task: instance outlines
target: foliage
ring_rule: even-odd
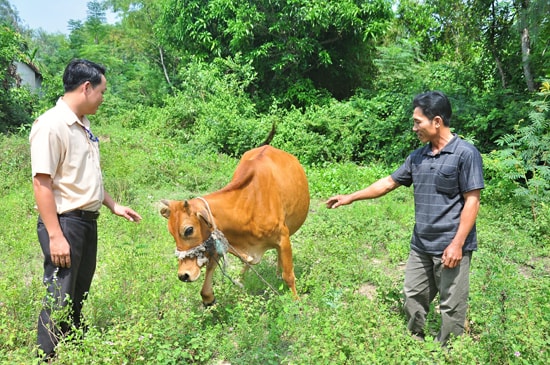
[[[32,95],[28,89],[21,88],[14,61],[23,61],[23,53],[21,49],[22,36],[10,27],[0,24],[0,127],[0,133],[5,132],[18,127],[23,124],[31,122],[30,113],[37,98],[36,95]]]
[[[335,1],[320,0],[314,1],[277,1],[265,0],[247,1],[219,0],[207,2],[206,7],[203,1],[189,1],[169,0],[165,6],[158,27],[163,29],[162,36],[165,47],[181,54],[193,54],[209,62],[218,57],[225,58],[241,53],[246,61],[250,61],[258,74],[258,79],[252,92],[264,99],[274,95],[280,98],[294,84],[303,84],[304,79],[312,80],[316,88],[329,90],[332,96],[340,99],[350,96],[357,87],[366,86],[371,80],[368,75],[373,71],[372,62],[376,42],[382,35],[391,16],[388,1],[380,0],[367,2],[347,0]],[[287,98],[282,101],[285,106],[306,106],[298,99]]]
[[[531,209],[532,216],[535,221],[540,212],[547,211],[550,200],[550,102],[550,82],[544,81],[538,98],[529,101],[530,110],[528,120],[520,120],[515,127],[515,133],[504,136],[496,141],[502,149],[495,151],[491,154],[492,160],[492,170],[498,177],[512,182],[514,186],[513,193],[517,196],[525,198]]]
[[[18,15],[16,10],[12,8],[11,3],[7,0],[0,0],[0,26],[5,26],[9,27],[13,29],[18,29],[20,19]]]
[[[485,130],[484,135],[494,138],[507,132],[506,125],[501,126],[503,118],[506,122],[523,111],[509,103],[501,111],[498,104],[493,106],[493,112],[485,117],[479,117],[480,109],[491,101],[485,99],[475,100],[467,99],[466,92],[459,83],[447,82],[460,76],[450,65],[442,63],[436,68],[429,69],[419,66],[415,75],[409,75],[396,64],[391,66],[391,53],[380,57],[380,68],[396,76],[403,75],[404,83],[411,87],[385,92],[382,85],[378,93],[370,93],[366,90],[344,102],[326,98],[322,105],[287,110],[275,101],[267,113],[258,113],[246,90],[258,78],[251,64],[238,55],[231,59],[218,59],[210,64],[196,60],[180,70],[178,77],[184,87],[173,95],[165,96],[161,106],[130,105],[113,95],[109,95],[99,112],[108,122],[120,121],[121,125],[131,128],[142,128],[156,135],[167,136],[235,157],[263,142],[274,123],[277,130],[273,144],[297,155],[303,163],[313,165],[341,161],[351,161],[363,164],[379,161],[390,164],[401,163],[411,150],[418,146],[418,142],[411,130],[411,101],[417,89],[424,86],[430,89],[447,87],[455,109],[452,125],[455,132],[476,143],[482,152],[487,152],[494,143],[479,138],[475,130]],[[381,85],[387,79],[380,77]]]
[[[467,75],[471,84],[478,86],[489,81],[497,83],[501,89],[522,90],[527,89],[533,91],[529,85],[531,80],[543,77],[549,66],[541,48],[547,48],[544,36],[548,32],[547,17],[550,6],[547,0],[521,1],[506,1],[482,0],[467,2],[456,0],[432,0],[424,1],[408,0],[398,2],[395,21],[390,34],[399,41],[403,38],[422,49],[423,60],[431,62],[443,60],[451,60],[465,66],[467,70],[476,71]],[[523,35],[528,35],[530,39],[524,40]]]
[[[475,1],[469,7],[460,1],[401,1],[393,8],[387,1],[266,1],[240,2],[220,0],[206,2],[166,0],[106,0],[90,2],[86,19],[69,21],[69,36],[48,34],[42,31],[16,30],[25,57],[32,57],[44,76],[42,96],[29,98],[20,90],[1,99],[11,109],[5,114],[17,116],[15,126],[24,125],[53,104],[62,92],[61,74],[68,60],[77,57],[90,58],[107,66],[108,90],[105,113],[115,118],[128,118],[127,124],[149,125],[152,130],[189,140],[194,136],[198,143],[214,146],[218,151],[236,156],[262,140],[275,121],[279,127],[278,145],[309,155],[303,159],[311,163],[342,161],[398,163],[416,144],[413,134],[409,133],[410,101],[416,93],[430,89],[443,90],[452,100],[454,111],[452,126],[455,132],[474,142],[484,154],[499,147],[495,142],[505,135],[514,133],[514,124],[526,114],[526,103],[532,96],[525,91],[516,30],[529,23],[532,48],[528,62],[537,81],[547,68],[544,37],[548,32],[545,1],[531,1],[526,9],[513,2]],[[105,23],[106,10],[117,12],[119,21],[113,25]],[[20,20],[8,5],[4,16],[11,24]]]
[[[311,106],[302,111],[297,109],[286,111],[275,104],[268,114],[258,114],[245,89],[256,77],[250,65],[242,65],[239,58],[211,64],[197,62],[189,65],[181,74],[180,78],[187,87],[173,96],[166,97],[162,107],[145,107],[138,105],[128,111],[117,99],[107,98],[98,115],[105,115],[110,124],[118,120],[125,127],[143,129],[152,134],[174,138],[178,141],[194,144],[198,147],[215,151],[237,157],[249,149],[261,145],[275,124],[276,133],[272,144],[297,155],[303,163],[314,165],[338,161],[352,161],[362,163],[377,161],[395,162],[401,161],[416,143],[410,130],[408,112],[404,104],[410,104],[409,100],[383,95],[376,99],[356,98],[344,103],[333,100],[320,107]]]
[[[361,202],[334,210],[325,209],[323,202],[330,194],[356,191],[393,170],[379,165],[360,166],[350,163],[306,166],[312,198],[310,214],[305,224],[292,238],[294,263],[300,300],[295,302],[276,274],[277,261],[275,253],[269,250],[255,270],[278,291],[274,293],[252,270],[243,278],[244,290],[232,285],[219,271],[213,276],[218,305],[203,309],[199,293],[201,282],[183,284],[177,278],[172,239],[159,212],[159,199],[182,199],[219,189],[227,183],[238,160],[172,135],[149,131],[146,125],[125,126],[122,116],[108,120],[105,114],[93,116],[94,131],[99,137],[107,189],[118,201],[132,206],[145,218],[137,225],[126,222],[104,210],[99,219],[99,261],[92,289],[83,309],[89,329],[82,340],[76,334],[60,344],[56,363],[63,364],[241,364],[429,364],[548,364],[550,253],[548,249],[550,218],[538,219],[536,223],[513,202],[494,199],[495,190],[485,189],[477,228],[481,247],[472,261],[469,324],[467,335],[454,339],[446,351],[430,340],[422,344],[409,337],[401,310],[403,271],[414,221],[412,189],[401,188],[377,200]],[[3,244],[3,263],[0,274],[0,364],[30,363],[35,353],[36,319],[45,290],[41,282],[41,255],[36,236],[36,214],[32,192],[27,134],[0,136],[0,185],[4,203],[0,207],[0,240]],[[237,259],[229,257],[228,275],[238,277],[241,268]],[[437,328],[438,315],[432,313],[427,326],[430,337]]]
[[[512,131],[516,122],[526,111],[525,102],[530,95],[496,89],[492,83],[486,84],[480,79],[487,65],[481,57],[470,59],[468,65],[452,60],[443,60],[428,62],[423,61],[426,56],[412,38],[379,48],[379,54],[375,61],[378,72],[373,90],[362,90],[350,99],[368,109],[370,119],[381,126],[364,138],[370,141],[374,138],[380,140],[375,151],[369,151],[385,156],[385,161],[397,162],[401,160],[404,154],[415,146],[414,135],[410,132],[411,101],[417,93],[427,90],[440,90],[446,93],[451,101],[453,109],[451,124],[453,131],[469,140],[475,141],[476,147],[483,152],[489,152],[497,147],[496,140],[503,135]]]
[[[108,27],[108,34],[107,43],[110,49],[114,49],[113,60],[118,60],[111,68],[110,73],[117,75],[112,83],[113,91],[119,98],[133,105],[137,104],[144,105],[162,105],[164,98],[172,92],[172,80],[165,75],[169,73],[173,76],[178,70],[165,59],[169,57],[160,45],[159,38],[155,31],[155,21],[159,18],[163,2],[156,0],[129,1],[125,0],[112,0],[104,2],[112,6],[114,11],[118,11],[121,19],[119,25]]]

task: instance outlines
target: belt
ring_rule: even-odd
[[[58,216],[67,217],[76,217],[80,218],[84,220],[97,220],[100,214],[98,211],[75,210],[74,210],[70,211],[68,211],[61,214]]]

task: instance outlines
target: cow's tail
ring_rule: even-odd
[[[260,146],[264,146],[269,145],[274,137],[274,136],[276,132],[276,122],[273,122],[272,127],[272,128],[269,134],[265,140]]]

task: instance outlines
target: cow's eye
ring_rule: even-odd
[[[193,234],[194,229],[192,228],[194,227],[187,227],[184,232],[184,236],[187,237]]]

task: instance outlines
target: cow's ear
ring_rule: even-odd
[[[209,228],[212,228],[212,222],[210,222],[206,214],[206,212],[202,211],[197,213],[197,216],[205,222]]]
[[[170,215],[169,202],[169,201],[163,199],[162,201],[161,199],[161,203],[165,205],[165,207],[162,207],[160,211],[160,214],[164,217],[168,219]]]

